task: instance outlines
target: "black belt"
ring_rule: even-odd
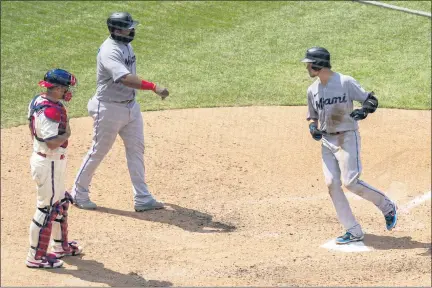
[[[337,135],[345,133],[346,131],[335,132],[333,133],[329,133],[325,131],[321,131],[324,133],[322,134],[331,135]]]
[[[136,99],[130,99],[132,100],[128,100],[117,102],[115,103],[128,104],[134,101]]]

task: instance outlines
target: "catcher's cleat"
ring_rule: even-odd
[[[52,252],[56,257],[58,259],[59,259],[65,256],[75,256],[81,254],[83,250],[83,247],[78,245],[79,244],[75,241],[72,241],[68,242],[69,249],[65,250],[62,246],[63,245],[57,245],[53,247]]]
[[[96,203],[92,202],[90,199],[86,201],[79,201],[79,202],[75,200],[74,203],[75,206],[81,209],[89,210],[93,210],[97,208],[97,207]]]
[[[393,209],[388,213],[383,217],[385,217],[386,225],[387,230],[391,230],[396,226],[397,222],[397,207],[395,203],[392,203],[392,205]]]
[[[43,268],[47,269],[58,268],[62,267],[62,266],[64,262],[61,260],[57,259],[55,255],[51,253],[47,253],[45,257],[44,255],[41,260],[29,259],[29,257],[26,261],[26,266],[29,268]]]
[[[364,235],[363,234],[360,236],[355,236],[349,232],[346,232],[345,234],[336,238],[336,244],[346,244],[352,242],[362,241],[364,239]]]
[[[151,200],[151,201],[145,204],[135,205],[134,208],[136,212],[141,212],[151,210],[163,209],[164,208],[164,204],[161,202],[159,202],[154,199]]]

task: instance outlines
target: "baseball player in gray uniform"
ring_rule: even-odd
[[[89,199],[89,186],[96,169],[109,151],[119,134],[122,139],[125,147],[128,169],[133,186],[135,211],[139,212],[148,210],[164,208],[164,204],[155,200],[149,191],[145,181],[144,152],[144,142],[143,121],[139,104],[135,101],[137,89],[154,91],[163,101],[169,94],[168,90],[138,77],[136,73],[136,57],[130,43],[134,38],[138,22],[133,20],[131,14],[124,12],[115,12],[108,17],[107,22],[110,35],[99,48],[97,59],[97,89],[95,95],[89,100],[87,108],[90,116],[94,119],[93,130],[93,140],[92,145],[84,159],[76,177],[74,185],[71,192],[76,206],[83,209],[96,209],[97,205]]]
[[[363,240],[365,234],[353,215],[347,198],[342,189],[342,184],[350,191],[376,205],[384,215],[387,230],[393,229],[397,221],[397,205],[382,192],[359,179],[362,169],[360,158],[360,135],[357,121],[364,119],[370,114],[375,112],[378,106],[378,101],[373,92],[367,93],[353,77],[331,71],[330,54],[324,47],[313,47],[307,50],[306,55],[302,62],[307,63],[307,69],[311,77],[317,77],[313,84],[307,89],[308,108],[307,118],[310,132],[313,138],[318,141],[322,140],[322,161],[325,180],[339,220],[346,230],[345,234],[336,238],[336,244],[343,244]],[[353,101],[358,101],[363,105],[360,109],[353,109]],[[318,129],[318,120],[320,125]]]

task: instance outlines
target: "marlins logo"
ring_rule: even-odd
[[[317,100],[315,103],[318,109],[322,110],[323,109],[325,105],[331,105],[339,103],[346,103],[347,101],[345,92],[342,96],[335,97],[323,99],[324,98],[320,98],[318,102]]]

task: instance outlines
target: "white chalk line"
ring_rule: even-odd
[[[401,207],[398,209],[400,210],[399,212],[403,214],[405,214],[409,213],[410,210],[420,205],[424,202],[430,199],[431,199],[432,193],[432,191],[429,191],[424,194],[425,195],[418,196],[412,200]]]
[[[423,11],[410,9],[403,7],[401,7],[385,3],[383,3],[376,1],[369,1],[357,0],[353,0],[360,3],[373,5],[376,6],[404,12],[421,16],[423,16],[431,18],[431,13],[430,13]]]
[[[320,247],[325,249],[351,253],[354,252],[368,252],[373,250],[373,248],[368,246],[364,245],[363,241],[354,242],[347,244],[339,245],[341,244],[336,244],[335,239],[333,239],[320,246]],[[398,213],[407,214],[411,210],[416,207],[428,200],[432,198],[432,191],[429,191],[424,194],[416,197],[415,198],[399,208]]]

